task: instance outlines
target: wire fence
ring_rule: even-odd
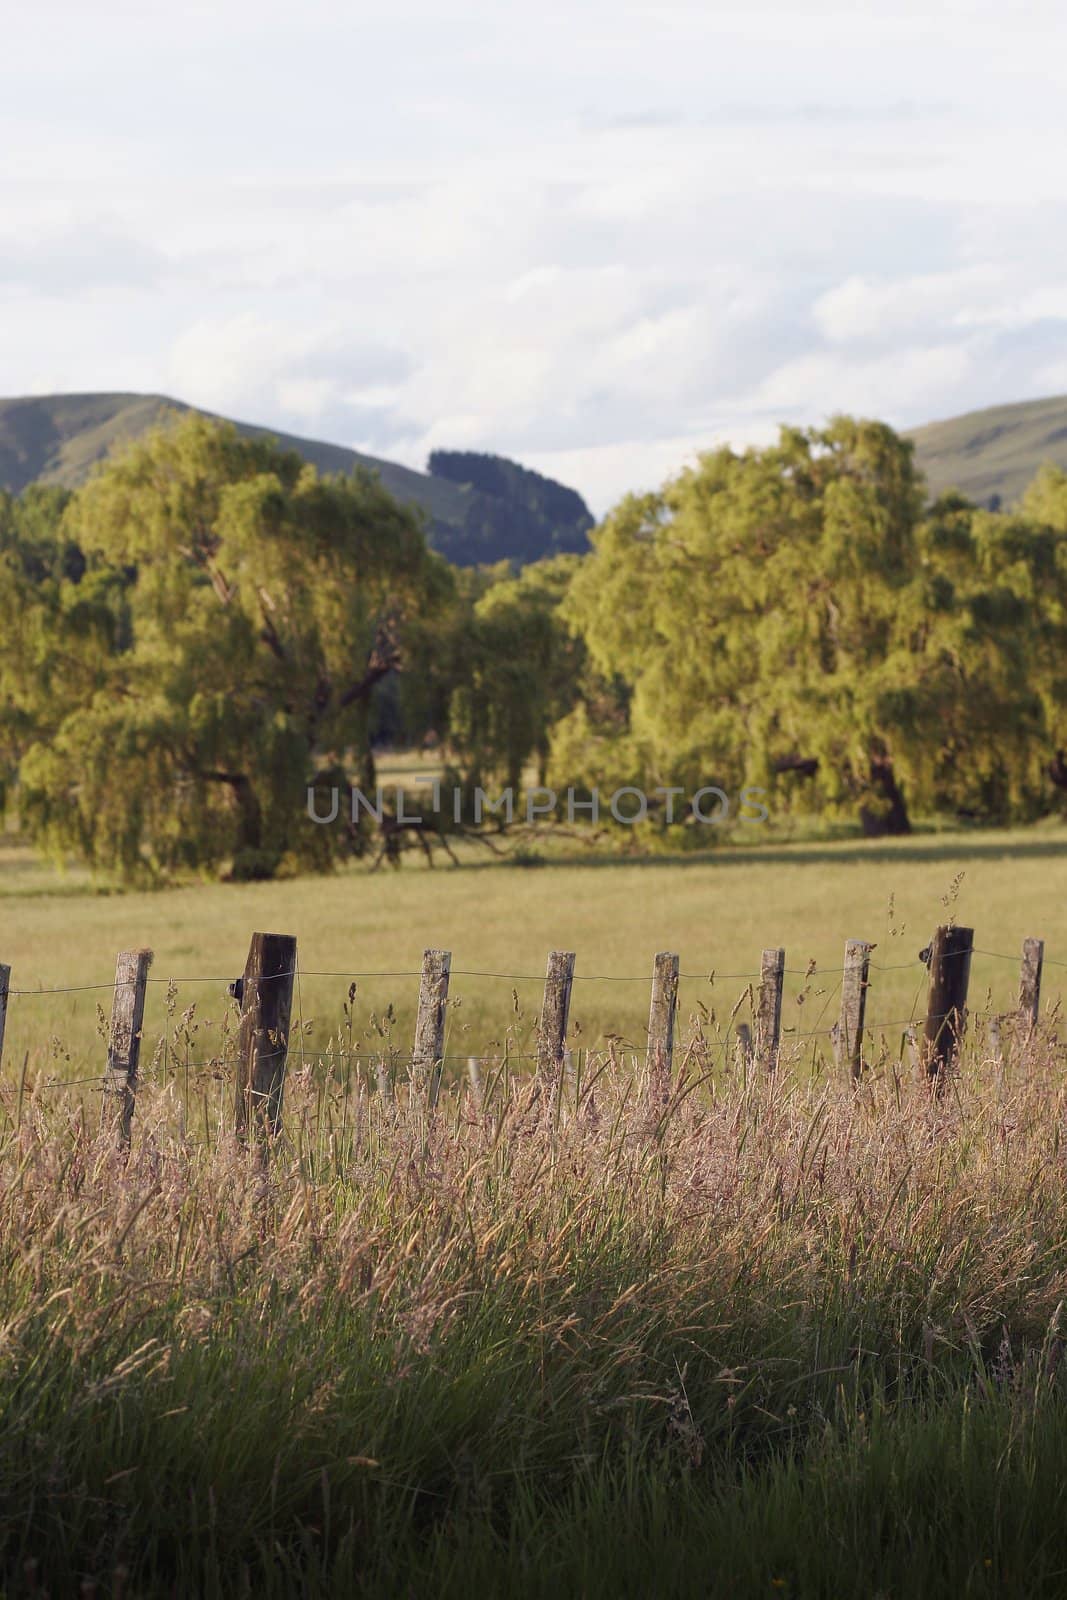
[[[349,1002],[356,986],[390,980],[421,981],[419,1000],[419,1028],[423,1025],[424,1006],[429,1004],[430,1037],[436,1028],[436,1045],[429,1054],[435,1068],[442,1070],[456,1062],[515,1063],[543,1062],[544,1053],[540,1040],[536,1049],[516,1049],[497,1040],[491,1050],[444,1051],[444,997],[438,996],[435,1022],[432,1003],[426,1001],[427,965],[420,969],[341,969],[303,968],[296,957],[295,940],[288,940],[292,951],[279,971],[254,971],[256,994],[269,993],[271,984],[287,984],[290,1003],[294,986],[298,1020],[290,1038],[286,1022],[287,1051],[305,1067],[309,1056],[313,1062],[359,1066],[366,1064],[394,1070],[406,1061],[415,1062],[415,1052],[398,1047],[380,1028],[381,1043],[373,1048],[352,1047],[350,1012],[348,1016],[349,1040],[346,1048],[337,1037],[313,1047],[306,1045],[305,1026],[309,1033],[313,1024],[304,1022],[301,979],[343,980],[350,985]],[[712,966],[702,972],[680,971],[677,957],[657,957],[657,979],[661,960],[672,961],[674,989],[670,1001],[670,1025],[667,1032],[668,1054],[673,1048],[674,1011],[679,983],[706,985],[713,989],[717,984],[744,983],[751,986],[750,998],[757,1028],[766,1027],[766,1018],[760,1013],[769,981],[777,985],[776,1011],[773,1007],[773,1046],[776,1051],[815,1040],[830,1040],[838,1052],[846,1019],[843,968],[819,966],[813,960],[803,966],[785,967],[783,950],[767,950],[761,969],[742,971],[721,971]],[[48,1082],[38,1079],[33,1089],[65,1089],[91,1084],[105,1090],[115,1064],[114,1037],[117,1017],[129,1013],[130,990],[138,990],[140,1009],[136,1026],[137,1044],[131,1057],[116,1059],[120,1074],[126,1058],[131,1083],[136,1076],[144,998],[147,986],[167,986],[167,1000],[184,985],[215,986],[242,1005],[242,979],[221,974],[173,975],[147,975],[148,952],[126,952],[119,963],[126,959],[129,972],[129,957],[140,955],[135,976],[118,976],[110,982],[36,987],[3,987],[3,979],[10,969],[0,967],[0,1048],[3,1041],[3,1024],[8,1000],[29,1001],[41,997],[111,992],[113,999],[112,1027],[106,1031],[100,1006],[101,1032],[108,1042],[108,1071]],[[569,1054],[566,1044],[570,984],[616,984],[652,986],[654,1012],[657,980],[649,974],[582,973],[574,970],[574,956],[550,958],[548,975],[473,968],[452,968],[444,952],[427,952],[427,961],[434,955],[445,958],[444,993],[447,997],[448,977],[503,983],[545,985],[545,1010],[552,981],[552,961],[569,963],[566,979],[566,998],[558,1024],[557,1055]],[[860,945],[865,952],[862,989],[870,988],[870,974],[913,972],[919,976],[910,1014],[881,1021],[865,1022],[863,1006],[858,1012],[860,1036],[872,1037],[897,1029],[914,1030],[920,1021],[928,1034],[955,1013],[931,1011],[933,993],[922,1017],[916,1015],[924,985],[930,981],[931,946],[904,962],[875,962],[870,955],[873,945]],[[229,1070],[248,1066],[248,1043],[238,1043],[238,1054],[230,1053],[225,1021],[222,1051],[194,1059],[190,1053],[191,1035],[175,1028],[173,1043],[169,1011],[166,1039],[160,1038],[155,1065],[159,1063],[159,1050],[163,1051],[163,1071],[188,1082],[222,1078]],[[814,980],[832,977],[835,981],[825,989],[817,988],[815,998],[822,1001],[814,1019],[820,1025],[804,1029],[781,1018],[784,978],[802,979],[801,993],[793,998],[798,1006],[811,997],[807,987]],[[724,1035],[712,1018],[715,1041],[705,1035],[699,1018],[690,1018],[697,1023],[696,1036],[705,1055],[748,1044],[748,1027],[743,1023],[734,1028],[734,1020],[744,999],[743,993],[730,1015]],[[940,948],[938,959],[946,971],[957,959],[973,955],[1018,966],[1020,955],[968,945],[964,948]],[[612,1051],[635,1055],[653,1047],[653,1020],[650,1016],[648,1038],[628,1039],[622,1034],[603,1034],[605,1043],[594,1046],[596,1055]],[[1067,961],[1045,955],[1040,941],[1026,941],[1038,945],[1041,965],[1067,969]],[[822,1022],[827,1012],[841,994],[842,1012],[839,1020]],[[1024,946],[1024,973],[1027,953]]]
[[[291,978],[338,978],[355,982],[393,979],[415,980],[422,976],[421,969],[381,969],[377,970],[309,969],[298,966],[290,972],[263,975],[257,980],[262,984]],[[91,992],[112,992],[124,984],[113,979],[109,982],[29,988],[8,987],[9,998],[18,998]],[[150,985],[217,985],[226,990],[236,981],[232,975],[150,976],[142,981]],[[713,984],[720,981],[759,981],[764,975],[760,970],[728,972],[710,968],[702,973],[678,972],[681,981]],[[503,972],[490,970],[453,968],[452,976],[513,982],[544,983],[544,974]],[[587,974],[574,971],[572,982],[649,984],[649,975]],[[966,954],[1018,964],[1020,955],[975,948],[964,952],[947,952],[945,959],[951,960]],[[808,967],[782,968],[785,976],[808,978],[840,975],[840,967]],[[909,961],[900,963],[869,962],[870,971],[885,972],[925,969],[925,962],[918,956]],[[1044,966],[1067,968],[1067,961],[1044,955]]]

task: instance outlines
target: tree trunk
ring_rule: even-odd
[[[262,850],[263,827],[262,810],[250,780],[245,775],[239,775],[232,784],[232,790],[238,807],[239,817],[237,852]]]
[[[908,835],[912,831],[903,792],[896,780],[891,759],[884,754],[873,754],[870,759],[870,785],[881,803],[876,806],[861,806],[860,819],[864,834],[867,838]]]
[[[253,785],[246,775],[237,775],[231,788],[238,810],[237,836],[231,873],[233,881],[268,881],[273,878],[279,859],[278,852],[264,849],[262,809]]]
[[[1067,762],[1063,750],[1058,750],[1052,761],[1048,764],[1047,771],[1049,778],[1056,787],[1067,789]]]

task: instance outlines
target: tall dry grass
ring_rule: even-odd
[[[13,1593],[262,1594],[578,1593],[868,1594],[1050,1592],[1067,1565],[1061,1323],[1067,1291],[1064,1046],[1051,1026],[998,1067],[976,1025],[957,1077],[939,1098],[911,1066],[883,1053],[857,1088],[817,1060],[787,1063],[774,1076],[690,1052],[673,1082],[622,1057],[591,1057],[552,1092],[500,1068],[478,1086],[454,1082],[431,1116],[422,1084],[379,1093],[371,1074],[342,1081],[318,1059],[289,1075],[284,1136],[265,1168],[228,1136],[228,1096],[148,1082],[139,1094],[133,1150],[125,1160],[98,1134],[96,1104],[44,1084],[0,1087],[0,1566]]]

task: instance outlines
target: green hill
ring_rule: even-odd
[[[450,559],[464,565],[508,559],[520,564],[565,550],[584,550],[593,520],[579,495],[501,458],[458,452],[436,452],[426,473],[333,444],[239,422],[238,431],[247,435],[271,435],[325,472],[347,472],[360,465],[375,471],[392,494],[426,512],[430,541]],[[0,487],[16,493],[34,481],[76,487],[111,449],[142,434],[166,413],[196,409],[161,395],[98,393],[0,399]],[[917,448],[917,461],[935,495],[954,487],[982,504],[996,497],[1007,507],[1018,499],[1044,461],[1067,467],[1067,395],[988,408],[907,431]]]
[[[977,502],[988,504],[995,496],[1006,507],[1017,501],[1041,465],[1048,461],[1067,469],[1067,395],[988,408],[910,430],[907,435],[917,446],[917,461],[935,495],[955,487]]]
[[[430,542],[451,560],[466,565],[509,559],[522,563],[565,550],[584,550],[592,517],[574,492],[580,514],[563,524],[525,517],[514,496],[487,493],[472,482],[457,482],[454,470],[449,476],[427,474],[340,446],[236,421],[240,434],[274,436],[282,446],[296,451],[323,472],[348,472],[360,466],[376,471],[385,487],[399,500],[419,507],[428,517]],[[0,487],[17,494],[33,481],[76,488],[112,449],[138,437],[171,412],[181,413],[196,409],[164,396],[118,393],[54,395],[0,399]],[[548,504],[559,503],[558,486],[511,463],[512,473]]]

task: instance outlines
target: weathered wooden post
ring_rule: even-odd
[[[563,1055],[563,1085],[576,1106],[577,1103],[579,1076],[574,1053],[571,1049],[566,1048]]]
[[[555,1082],[563,1063],[575,959],[575,953],[554,951],[548,959],[542,1007],[537,1039],[536,1066],[538,1077],[547,1083]]]
[[[778,1064],[784,979],[785,950],[781,948],[770,948],[762,951],[760,985],[757,998],[755,1051],[759,1066],[772,1071]]]
[[[439,1095],[443,1066],[444,1039],[451,956],[451,952],[431,949],[424,952],[412,1062],[413,1073],[428,1084],[428,1107],[431,1112],[435,1109]]]
[[[11,967],[0,963],[0,1065],[2,1065],[2,1056],[10,983]]]
[[[148,971],[154,954],[147,948],[121,952],[117,957],[106,1071],[103,1086],[102,1128],[111,1130],[117,1149],[127,1149],[130,1143],[137,1081]]]
[[[944,926],[937,929],[930,950],[930,978],[928,1004],[923,1043],[923,1060],[927,1073],[940,1093],[961,1041],[965,1026],[967,996],[973,944],[973,929],[953,926]]]
[[[391,1075],[384,1058],[380,1056],[375,1064],[376,1085],[380,1097],[383,1103],[391,1106],[395,1106],[395,1095],[393,1081]]]
[[[662,1071],[669,1082],[672,1066],[679,972],[679,955],[661,951],[655,958],[648,1030],[648,1046],[646,1067],[649,1072]]]
[[[1044,949],[1044,941],[1036,938],[1026,938],[1023,943],[1019,1004],[1020,1020],[1025,1033],[1030,1034],[1037,1027],[1040,1011],[1040,996]]]
[[[250,1131],[261,1141],[273,1139],[279,1132],[297,952],[296,937],[281,934],[253,933],[242,983],[235,1104],[235,1132],[243,1141]]]
[[[842,1068],[847,1064],[853,1079],[859,1079],[862,1068],[862,1048],[871,946],[867,941],[847,940],[845,948],[842,982],[840,1015],[834,1041],[835,1056],[838,1067]]]

